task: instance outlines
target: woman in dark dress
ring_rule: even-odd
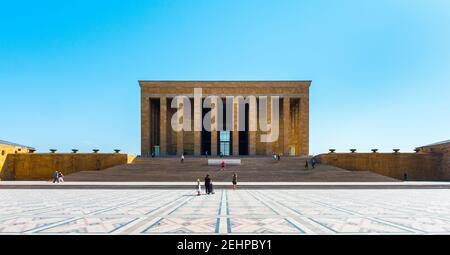
[[[205,178],[205,186],[206,194],[208,194],[208,196],[211,192],[211,179],[209,175],[209,173]]]
[[[237,175],[235,171],[233,174],[232,182],[233,184],[233,190],[236,190],[237,186]]]

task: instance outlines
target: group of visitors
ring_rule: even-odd
[[[211,194],[215,194],[214,189],[213,183],[211,178],[209,174],[207,174],[204,180],[205,192],[205,194],[209,195]],[[237,189],[237,174],[238,173],[234,172],[232,178],[233,191]],[[197,192],[197,196],[201,196],[202,192],[202,187],[200,179],[197,179],[197,188],[196,186]]]
[[[205,191],[207,195],[211,194],[215,194],[213,184],[209,174],[207,174],[204,180],[205,190]],[[197,193],[200,194],[201,192],[201,187],[199,186],[200,191]]]
[[[316,161],[315,157],[310,158],[312,159],[307,158],[305,161],[305,169],[309,169],[309,165],[313,166],[312,167],[312,169],[315,169],[315,165],[317,164],[317,159]]]
[[[53,174],[52,179],[53,177],[53,183],[57,183],[64,182],[64,174],[63,176],[62,172],[59,171],[55,171]]]
[[[274,161],[281,161],[281,156],[282,155],[278,154],[273,153],[272,157]]]

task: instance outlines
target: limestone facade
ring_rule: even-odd
[[[272,153],[295,156],[309,155],[309,89],[312,81],[139,81],[141,92],[141,155],[145,157],[154,153],[162,156],[183,154],[199,156],[206,154],[215,156],[221,153],[232,156],[249,155],[272,155]],[[217,108],[211,109],[203,107],[204,101],[208,96],[215,96],[225,102],[227,97],[233,99],[233,127],[222,132],[211,132],[201,128],[203,119],[210,111],[212,126],[217,120]],[[174,131],[171,124],[172,118],[179,108],[172,108],[172,100],[177,96],[185,96],[191,100],[191,115],[179,118],[184,123],[188,121],[192,131]],[[278,124],[279,130],[278,140],[269,143],[261,141],[261,137],[269,132],[260,129],[260,96],[268,96],[268,123],[273,125]],[[270,120],[271,102],[270,98],[279,97],[279,117],[278,122]],[[238,131],[239,112],[245,112],[245,118],[246,131]],[[237,100],[240,96],[244,97],[253,96],[257,98],[256,102],[251,100],[244,105],[245,109],[238,109],[243,106]],[[202,95],[200,99],[194,96],[195,89],[201,89]],[[193,127],[199,127],[204,131],[199,131]],[[179,103],[174,105],[180,107]]]

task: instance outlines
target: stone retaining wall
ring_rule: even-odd
[[[405,172],[407,175],[409,180],[425,180],[429,181],[434,180],[450,180],[450,175],[448,167],[445,162],[448,161],[443,154],[439,153],[330,153],[326,154],[317,155],[318,162],[331,165],[345,169],[355,171],[369,171],[386,176],[398,179],[403,180]]]
[[[8,154],[4,166],[2,167],[0,176],[1,180],[16,180],[20,181],[25,180],[50,180],[53,172],[57,170],[62,172],[65,175],[80,171],[97,170],[102,170],[110,167],[130,163],[135,157],[125,154],[84,153],[31,153],[29,154]]]

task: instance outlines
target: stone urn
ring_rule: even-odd
[[[114,149],[114,151],[116,154],[120,153],[121,150],[119,149]]]
[[[57,149],[50,149],[51,154],[52,153],[56,153]]]
[[[93,149],[93,151],[92,149],[93,153],[98,153],[99,151],[99,149]]]
[[[77,149],[72,149],[72,151],[75,155],[79,150]]]
[[[329,149],[330,153],[334,153],[336,150],[337,149]]]
[[[400,150],[401,149],[393,149],[394,153],[398,153]]]
[[[351,154],[352,153],[354,153],[358,150],[354,149],[350,149]]]
[[[373,153],[377,153],[378,149],[373,149],[371,150]]]

